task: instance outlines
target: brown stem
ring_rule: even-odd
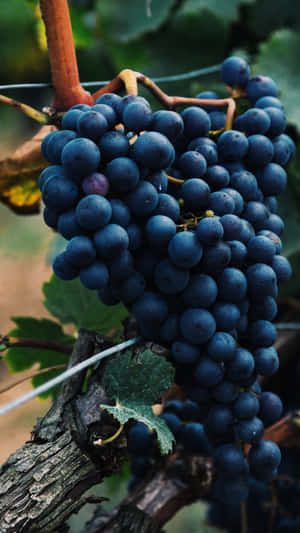
[[[181,105],[204,105],[209,106],[222,107],[227,106],[227,114],[225,126],[225,130],[228,130],[232,128],[232,124],[236,108],[236,104],[234,98],[216,99],[218,100],[210,99],[205,99],[170,96],[163,91],[149,78],[140,73],[136,73],[138,81],[150,91],[166,108],[171,109],[175,108]]]
[[[48,124],[49,122],[49,118],[46,114],[35,109],[25,104],[0,94],[0,102],[11,107],[20,111],[25,114],[29,117],[42,124]]]
[[[58,365],[42,369],[38,371],[34,372],[33,372],[25,377],[24,377],[5,387],[1,389],[0,390],[0,394],[1,394],[10,390],[20,384],[32,378],[49,372],[52,371],[65,369],[67,365],[65,364],[60,364],[62,365]]]
[[[168,109],[173,109],[181,105],[195,105],[199,106],[204,105],[208,106],[223,107],[227,106],[227,113],[225,126],[225,130],[231,129],[234,116],[236,109],[236,104],[234,98],[231,97],[222,99],[205,99],[171,96],[167,95],[155,82],[146,76],[138,72],[135,72],[129,69],[125,69],[115,78],[108,84],[93,95],[93,99],[94,101],[103,94],[109,92],[117,92],[121,90],[124,83],[127,94],[138,94],[137,87],[137,82],[140,83],[150,91],[162,105]]]
[[[0,336],[0,343],[5,345],[5,349],[13,347],[38,348],[51,350],[69,355],[72,353],[73,345],[64,344],[46,340],[39,339],[25,338],[17,338]]]
[[[247,533],[248,529],[247,510],[247,501],[245,501],[241,503],[241,533]]]
[[[82,88],[79,77],[78,68],[74,44],[71,24],[67,0],[40,0],[40,6],[43,20],[45,25],[52,75],[52,83],[54,87],[54,97],[53,106],[59,110],[65,110],[75,104],[81,103],[92,104],[93,100],[92,96]]]

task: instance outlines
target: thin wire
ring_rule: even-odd
[[[204,68],[177,75],[173,75],[153,78],[153,81],[161,83],[168,82],[173,82],[185,80],[194,78],[219,71],[221,65],[215,65],[213,66]],[[30,89],[51,88],[53,84],[49,83],[24,83],[22,84],[12,84],[0,85],[0,90],[26,89]],[[99,87],[107,85],[112,80],[106,80],[102,81],[96,81],[84,82],[80,84],[84,87]]]
[[[107,357],[115,353],[123,350],[137,343],[140,339],[140,337],[136,337],[114,346],[90,357],[82,362],[75,365],[59,375],[29,392],[0,407],[0,416],[1,416],[18,407],[68,379],[82,370]]]
[[[286,322],[288,323],[276,323],[275,325],[277,329],[282,330],[300,330],[300,323]]]

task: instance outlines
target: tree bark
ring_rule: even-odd
[[[81,393],[85,373],[78,374],[64,383],[54,404],[44,418],[39,421],[33,432],[33,439],[11,455],[0,471],[0,533],[42,532],[47,533],[61,528],[67,518],[84,504],[85,500],[82,496],[88,489],[98,483],[105,477],[119,470],[126,455],[126,435],[122,436],[109,446],[95,448],[92,443],[96,438],[110,436],[115,430],[115,425],[107,414],[101,413],[100,404],[106,401],[104,392],[97,379],[96,370],[85,394]],[[99,350],[99,337],[94,333],[82,331],[76,343],[71,357],[70,366],[93,354],[96,346]],[[100,339],[100,350],[111,344],[104,339]]]

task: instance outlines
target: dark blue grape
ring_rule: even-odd
[[[235,304],[224,302],[216,302],[213,307],[213,313],[216,323],[218,330],[228,332],[232,331],[237,325],[238,321],[240,318],[240,312],[238,308]]]
[[[241,302],[245,298],[247,290],[247,280],[245,276],[241,270],[234,268],[230,267],[223,270],[218,277],[218,294],[220,299],[234,303]]]
[[[78,222],[83,228],[87,230],[94,231],[105,226],[111,220],[112,211],[110,203],[107,199],[102,196],[96,195],[88,195],[80,200],[76,208],[76,218]]]
[[[266,107],[265,110],[269,117],[271,122],[270,126],[267,132],[268,136],[272,138],[277,136],[281,134],[285,131],[287,124],[286,118],[284,113],[283,110],[279,109],[276,107]]]
[[[162,293],[167,294],[176,294],[183,291],[186,287],[188,283],[189,279],[189,271],[185,269],[179,268],[173,265],[169,259],[164,259],[159,262],[155,268],[154,275],[154,280],[156,285]]]
[[[274,150],[272,142],[267,137],[263,135],[255,134],[248,137],[248,143],[247,164],[253,168],[260,167],[265,165],[271,162],[274,154]]]
[[[98,141],[101,136],[107,131],[108,127],[108,123],[104,115],[94,110],[90,110],[82,114],[78,119],[77,128],[81,136],[91,139],[94,141]]]
[[[140,181],[134,190],[125,197],[125,201],[129,208],[132,214],[139,217],[145,217],[153,213],[158,204],[159,198],[158,194],[154,186],[150,183],[146,181]]]
[[[220,383],[211,389],[211,394],[215,401],[226,404],[233,403],[237,398],[239,394],[240,386],[237,384],[227,380],[225,380]]]
[[[132,254],[126,249],[122,249],[116,256],[109,260],[109,270],[112,283],[118,284],[130,276],[134,273],[134,263]]]
[[[182,426],[182,422],[181,421],[176,414],[168,412],[161,414],[161,417],[166,423],[174,435],[176,437],[180,431]]]
[[[277,97],[278,93],[277,87],[274,81],[270,78],[266,76],[257,76],[250,79],[246,86],[246,91],[251,102],[253,104],[259,99],[265,96],[272,96]]]
[[[211,130],[216,131],[223,129],[225,127],[226,119],[226,115],[223,111],[216,110],[209,113],[209,114],[211,121]]]
[[[228,332],[217,331],[213,336],[208,343],[207,348],[207,352],[210,357],[217,362],[226,362],[232,360],[235,356],[237,345],[236,341]]]
[[[286,257],[282,256],[276,255],[273,259],[271,266],[275,272],[278,282],[279,283],[288,282],[292,275],[292,269],[290,263]]]
[[[72,209],[61,214],[58,219],[57,227],[59,232],[64,238],[69,240],[77,235],[81,235],[84,234],[84,230],[79,224],[76,218],[76,210]]]
[[[185,450],[191,453],[199,453],[203,455],[211,455],[212,447],[206,435],[204,428],[202,424],[197,422],[191,422],[183,425],[180,435],[180,441],[183,445]]]
[[[224,371],[221,365],[210,358],[203,356],[199,361],[194,371],[194,378],[196,382],[199,386],[209,388],[215,386],[222,381],[224,375]]]
[[[248,457],[250,468],[251,473],[256,479],[266,481],[271,481],[273,477],[274,470],[275,472],[278,467],[281,460],[281,453],[279,447],[274,443],[268,440],[262,440],[256,445],[251,448]]]
[[[135,189],[139,181],[140,175],[139,169],[135,162],[129,158],[125,157],[117,157],[108,164],[106,168],[106,175],[111,185],[114,190],[121,193],[125,193],[131,191]]]
[[[254,370],[255,366],[255,362],[253,357],[251,353],[247,350],[243,348],[237,348],[235,356],[233,360],[229,362],[227,369],[227,377],[231,380],[238,383],[243,380],[250,377]]]
[[[178,201],[174,197],[169,194],[163,193],[158,194],[158,204],[152,214],[158,215],[158,214],[167,216],[176,222],[180,215],[180,207]]]
[[[138,133],[146,129],[148,129],[152,121],[152,112],[150,106],[145,104],[141,101],[137,101],[129,104],[125,107],[123,114],[123,122],[128,131],[132,131]]]
[[[176,225],[172,219],[163,215],[154,215],[147,221],[146,228],[146,234],[148,241],[150,245],[156,248],[165,248],[169,243],[176,233]]]
[[[185,306],[188,307],[197,308],[202,307],[207,308],[211,306],[215,301],[217,296],[218,291],[216,282],[213,278],[207,275],[198,273],[200,274],[193,274],[190,278],[190,280],[182,295]]]
[[[166,302],[162,297],[155,293],[146,291],[134,304],[133,303],[132,312],[136,319],[142,321],[149,321],[149,316],[152,322],[157,323],[155,322],[162,323],[167,318],[168,314],[168,306]]]
[[[242,268],[245,265],[247,257],[247,248],[243,243],[238,240],[234,240],[232,241],[227,241],[227,244],[230,246],[231,254],[230,266],[238,268]]]
[[[207,169],[207,164],[205,158],[197,151],[188,151],[181,155],[178,163],[181,171],[184,177],[189,179],[194,178],[199,178],[203,177]]]
[[[251,239],[248,244],[248,255],[250,259],[254,262],[259,263],[259,262],[264,263],[271,263],[275,255],[276,251],[276,247],[273,241],[265,236],[261,235],[257,235]]]
[[[262,392],[260,399],[260,410],[259,415],[263,422],[265,426],[269,426],[279,420],[282,414],[283,410],[283,405],[281,399],[275,394],[271,392]]]
[[[119,224],[121,226],[125,228],[127,228],[130,222],[131,217],[130,212],[127,206],[124,202],[119,199],[111,199],[110,202],[111,207],[112,211],[111,223]]]
[[[113,108],[110,106],[106,104],[95,104],[91,109],[92,111],[96,111],[104,116],[107,122],[109,128],[112,128],[117,124],[118,120],[117,115]]]
[[[169,140],[163,134],[156,132],[146,132],[138,137],[133,146],[132,156],[137,163],[154,170],[159,170],[167,168],[172,165],[175,157],[175,152],[173,147]]]
[[[235,207],[235,203],[233,198],[227,193],[223,191],[217,191],[210,194],[209,201],[208,205],[210,210],[212,210],[215,215],[221,216],[227,214],[234,213]]]
[[[190,142],[188,146],[188,150],[197,152],[202,155],[205,159],[208,165],[215,165],[218,161],[218,152],[216,143],[213,140],[206,137],[197,137]]]
[[[128,248],[129,242],[128,234],[124,228],[117,224],[108,224],[102,229],[101,229],[94,234],[94,242],[97,252],[100,257],[109,258],[115,257],[122,251]]]
[[[254,417],[258,414],[260,408],[260,404],[258,399],[253,393],[249,392],[241,392],[238,397],[234,404],[233,408],[233,412],[235,416],[239,419],[250,419]]]
[[[47,146],[47,158],[51,163],[56,164],[60,164],[61,162],[62,152],[65,146],[71,141],[77,138],[77,134],[75,132],[67,130],[62,130],[53,133],[56,133],[48,139]]]
[[[53,264],[53,268],[54,274],[58,277],[63,280],[71,280],[77,277],[79,273],[79,271],[77,267],[68,260],[67,256],[65,252],[63,252],[55,257]]]
[[[152,444],[152,436],[148,428],[144,423],[137,422],[134,427],[129,430],[128,449],[130,454],[138,456],[143,456],[149,452],[151,448]]]
[[[109,273],[107,268],[103,262],[98,261],[94,261],[91,265],[80,270],[80,281],[86,288],[91,289],[96,289],[100,290],[104,288],[108,284],[109,278]]]
[[[281,134],[273,139],[274,154],[273,161],[278,164],[284,167],[288,165],[295,155],[295,145],[293,141],[289,136],[285,134]]]
[[[71,180],[60,175],[55,174],[47,179],[43,186],[42,194],[42,198],[46,206],[52,210],[58,213],[69,210],[75,206],[78,200],[79,196],[79,190],[76,184]]]
[[[222,64],[221,69],[221,76],[224,83],[230,86],[235,87],[245,87],[249,79],[250,75],[250,69],[246,61],[242,58],[235,56],[231,56],[226,59]]]
[[[130,145],[129,141],[125,135],[119,131],[107,131],[101,138],[98,144],[100,149],[102,158],[106,161],[110,161],[116,158],[122,157],[126,157],[129,153]]]
[[[243,420],[238,423],[235,429],[237,438],[243,442],[251,444],[256,444],[262,439],[264,431],[264,426],[263,422],[256,416],[251,419]]]
[[[84,138],[78,138],[69,142],[64,148],[62,152],[61,158],[63,166],[67,172],[72,177],[83,177],[91,174],[97,170],[100,162],[100,152],[98,147],[92,140]]]
[[[230,185],[235,189],[241,194],[245,201],[256,200],[257,186],[257,182],[256,178],[253,174],[245,170],[240,171],[232,173]]]
[[[180,322],[180,327],[182,335],[185,339],[193,344],[202,344],[208,341],[212,337],[216,330],[216,325],[214,317],[211,313],[204,309],[199,309],[189,309],[185,311],[182,315]]]
[[[98,98],[95,103],[96,105],[99,104],[103,104],[107,105],[111,107],[115,110],[116,113],[118,113],[118,108],[122,99],[120,96],[114,93],[105,93]]]
[[[260,348],[254,351],[254,355],[256,368],[256,372],[261,375],[266,376],[270,376],[274,374],[278,370],[279,366],[279,360],[278,355],[276,351],[273,347],[267,347],[263,348]]]
[[[65,259],[73,265],[78,268],[83,268],[89,266],[96,258],[96,251],[91,240],[85,236],[74,236],[69,242],[66,249],[65,255]]]
[[[67,111],[64,115],[62,119],[62,129],[67,130],[72,130],[76,131],[77,129],[77,123],[79,119],[83,114],[82,110],[78,109],[72,109],[71,107],[71,109]]]
[[[216,449],[213,456],[213,461],[215,466],[220,473],[224,473],[233,476],[239,475],[244,473],[245,469],[245,457],[243,452],[237,445],[233,444],[224,444]]]
[[[162,341],[168,344],[174,341],[178,338],[179,334],[179,317],[178,315],[174,313],[175,314],[170,314],[166,321],[161,325],[160,332],[160,337]]]
[[[151,129],[159,132],[163,134],[172,142],[173,142],[177,139],[179,135],[183,133],[184,125],[183,121],[180,115],[174,111],[160,110],[153,114],[153,117],[151,125]]]
[[[192,178],[185,181],[183,185],[181,190],[185,208],[194,212],[198,212],[199,210],[204,209],[208,207],[210,189],[208,185],[204,180],[196,178]]]
[[[251,266],[247,269],[246,274],[248,282],[248,287],[250,295],[257,299],[262,299],[267,296],[277,297],[277,280],[276,275],[273,269],[269,266],[262,263],[258,263]]]
[[[277,334],[275,326],[269,321],[265,320],[258,320],[254,322],[249,326],[248,333],[249,342],[256,347],[270,347],[275,342],[277,338]]]
[[[283,109],[283,105],[278,98],[271,96],[264,96],[260,98],[255,102],[255,107],[259,108],[264,109],[268,107],[276,107],[280,109]]]
[[[198,360],[200,356],[200,352],[198,347],[183,341],[177,341],[172,344],[172,356],[175,362],[182,364],[194,364]]]
[[[203,271],[209,273],[216,273],[220,272],[230,263],[231,255],[230,247],[224,242],[221,241],[216,244],[212,246],[206,248],[205,247],[201,264]]]
[[[184,134],[188,139],[192,139],[196,137],[205,137],[211,128],[211,122],[208,113],[204,110],[199,107],[194,106],[190,106],[185,109],[181,114],[184,124]]]
[[[229,173],[223,166],[219,165],[213,165],[208,167],[205,179],[212,190],[217,190],[225,187],[229,184],[230,180],[230,175]]]
[[[196,229],[196,233],[198,238],[200,242],[207,245],[211,245],[215,244],[223,238],[224,232],[223,226],[220,221],[219,217],[216,217],[205,217],[198,222]]]
[[[43,218],[45,223],[50,227],[54,229],[57,229],[59,214],[56,212],[52,210],[47,207],[46,206],[43,212]]]
[[[169,257],[174,264],[179,267],[184,268],[190,268],[194,266],[199,262],[201,258],[203,253],[203,249],[199,241],[196,236],[195,232],[191,231],[185,231],[176,234],[172,237],[169,243],[168,249],[168,253]]]
[[[242,133],[236,130],[231,130],[225,132],[221,134],[218,140],[218,147],[220,156],[226,160],[231,161],[236,161],[242,159],[246,155],[248,148],[248,141],[246,136]]]

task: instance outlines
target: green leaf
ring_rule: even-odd
[[[166,454],[170,452],[175,441],[174,437],[164,420],[154,415],[152,408],[153,407],[144,405],[139,402],[136,403],[129,400],[117,404],[116,406],[104,405],[106,404],[100,406],[107,411],[122,424],[125,424],[129,419],[134,419],[145,424],[151,430],[156,431],[158,440],[162,454]]]
[[[142,0],[110,0],[102,0],[98,4],[98,12],[102,30],[110,37],[118,41],[124,42],[135,39],[145,33],[157,30],[165,21],[169,15],[172,9],[176,4],[176,0],[152,0],[151,5],[151,17],[147,12],[147,8],[146,1]]]
[[[11,347],[6,351],[5,360],[9,366],[11,371],[15,373],[27,370],[35,364],[39,362],[39,369],[41,369],[68,363],[68,355],[51,349],[24,347]],[[28,338],[54,342],[61,344],[74,344],[74,338],[64,333],[61,326],[52,320],[44,319],[37,319],[30,317],[14,317],[13,320],[17,327],[8,333],[9,337],[24,338]],[[63,369],[61,370],[51,371],[33,378],[31,384],[35,387],[45,382],[59,374]],[[55,395],[58,389],[57,388],[50,391],[43,396]]]
[[[276,4],[273,0],[260,0],[247,8],[244,21],[250,29],[257,36],[264,39],[272,32],[281,28],[288,28],[298,30],[300,29],[300,4],[294,0],[276,0]]]
[[[134,419],[144,423],[151,430],[156,431],[159,444],[162,453],[165,454],[171,451],[174,439],[164,420],[154,415],[152,406],[159,398],[163,394],[169,389],[174,379],[174,368],[162,357],[154,355],[151,351],[147,350],[139,356],[138,360],[132,358],[131,352],[127,352],[108,362],[104,376],[104,386],[108,398],[116,400],[116,406],[105,405],[101,405],[101,408],[105,409],[117,419],[121,424],[125,424],[129,419]]]
[[[280,96],[285,108],[288,120],[292,124],[299,127],[300,119],[300,103],[299,96],[300,74],[299,63],[300,35],[290,30],[283,29],[272,34],[268,41],[260,45],[259,52],[254,67],[254,73],[271,76],[277,84],[280,92]]]
[[[97,292],[89,290],[82,286],[79,279],[68,281],[59,280],[54,274],[49,281],[43,285],[43,292],[46,298],[44,304],[48,311],[59,320],[63,324],[74,324],[77,329],[84,328],[92,330],[102,334],[107,334],[110,330],[121,327],[122,321],[128,314],[124,306],[120,305],[109,307],[101,303],[97,295]]]
[[[239,8],[240,4],[249,4],[254,3],[255,0],[187,0],[184,4],[183,8],[183,12],[188,13],[194,12],[198,12],[204,8],[205,8],[212,12],[223,19],[227,19],[232,22],[238,18]]]

